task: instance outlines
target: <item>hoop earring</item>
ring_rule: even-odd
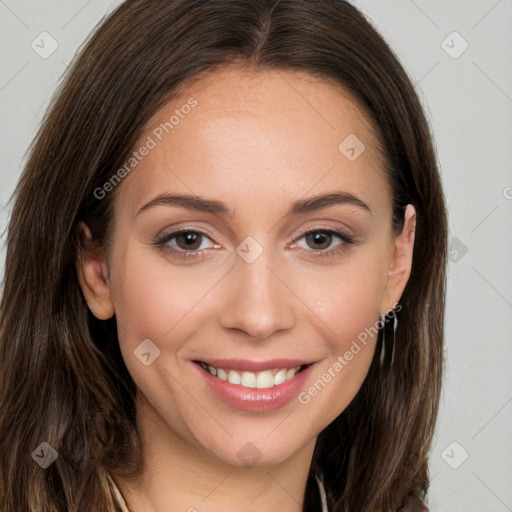
[[[385,315],[380,315],[379,321],[382,326],[382,339],[380,359],[380,367],[383,369],[388,370],[392,367],[394,359],[394,350],[397,326],[398,326],[397,309],[394,308],[389,319],[390,312]],[[391,325],[391,319],[393,320]]]
[[[114,442],[116,426],[115,417],[112,413],[108,412],[99,412],[94,418],[95,435],[96,437],[103,447],[108,447]]]

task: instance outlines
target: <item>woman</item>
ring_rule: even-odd
[[[1,380],[1,509],[5,511],[164,510],[398,511],[422,509],[429,482],[427,459],[436,419],[441,384],[447,227],[444,198],[428,126],[413,87],[390,48],[356,8],[342,0],[172,0],[132,0],[124,3],[99,26],[73,65],[40,130],[18,186],[8,236],[5,283],[0,316]]]

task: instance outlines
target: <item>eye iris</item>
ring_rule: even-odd
[[[189,232],[184,232],[176,235],[176,240],[179,247],[180,245],[179,241],[185,241],[185,246],[180,248],[190,249],[195,250],[200,246],[201,239],[201,235],[199,233]],[[195,245],[193,244],[197,244],[197,248]]]
[[[320,232],[316,232],[306,235],[307,240],[309,241],[313,241],[315,244],[322,243],[322,239],[327,240],[327,244],[324,243],[322,247],[315,247],[318,249],[323,249],[327,248],[330,244],[330,239],[331,235],[329,234],[324,233]]]

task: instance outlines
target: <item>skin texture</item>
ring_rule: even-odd
[[[306,390],[350,348],[353,341],[399,301],[410,274],[416,211],[408,205],[403,233],[395,239],[391,230],[392,197],[371,125],[348,94],[326,82],[298,72],[256,71],[229,65],[193,83],[182,96],[173,98],[150,120],[137,148],[151,135],[158,143],[116,189],[114,238],[108,257],[94,249],[87,226],[83,224],[85,258],[80,279],[89,307],[100,320],[116,315],[122,356],[137,386],[137,417],[143,444],[144,472],[139,484],[120,482],[129,504],[136,511],[191,510],[217,512],[274,510],[300,512],[309,468],[317,435],[345,409],[361,386],[371,363],[377,337],[369,337],[367,345],[306,405],[295,399],[281,408],[267,412],[238,411],[211,393],[193,367],[192,359],[232,357],[261,360],[277,357],[301,358],[318,363],[302,389]],[[230,217],[164,205],[139,210],[159,194],[179,192],[224,201],[233,210]],[[372,213],[352,204],[340,204],[312,212],[286,216],[289,207],[295,200],[336,191],[349,192],[367,204]],[[152,243],[157,236],[183,227],[206,234],[195,244],[196,254],[182,259]],[[172,116],[192,96],[198,104],[159,142],[152,131]],[[144,339],[150,339],[162,351],[150,366],[143,366],[133,352]],[[367,147],[357,159],[351,162],[337,147],[350,134],[355,134]],[[235,250],[248,237],[253,237],[264,250],[250,265]],[[236,454],[249,441],[262,453],[254,467],[245,467]],[[332,234],[319,241],[305,236],[302,231],[322,231],[339,230],[355,237],[352,245]],[[184,241],[174,237],[166,246],[190,253]],[[317,255],[341,249],[341,253],[330,257]]]

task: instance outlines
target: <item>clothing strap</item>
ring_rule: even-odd
[[[319,491],[321,499],[322,512],[328,512],[326,494],[323,482],[323,480],[317,473],[315,476],[319,489]]]
[[[122,495],[114,480],[113,479],[110,474],[106,474],[110,482],[114,492],[116,499],[117,503],[121,508],[123,512],[130,512]]]

